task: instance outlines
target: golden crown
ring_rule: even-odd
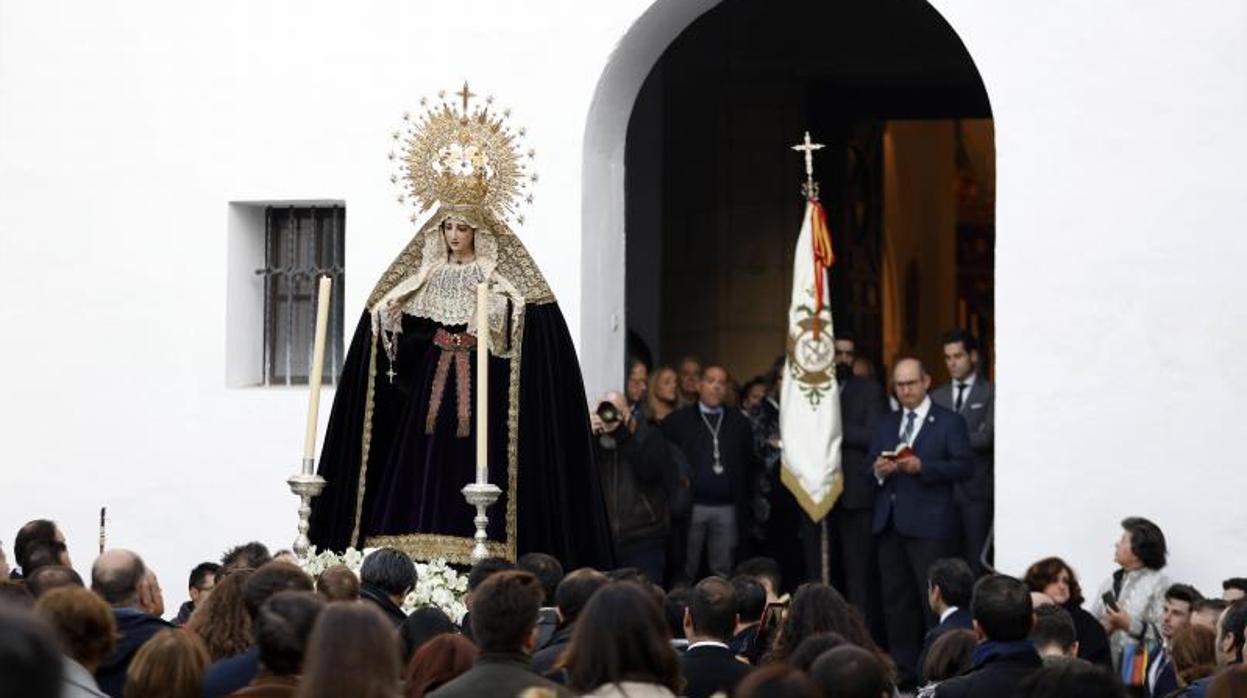
[[[476,97],[466,82],[460,92],[451,93],[458,99],[452,99],[445,91],[439,92],[436,100],[420,99],[422,112],[416,118],[410,113],[403,114],[404,128],[391,134],[400,152],[390,151],[389,157],[399,171],[391,176],[391,182],[402,188],[397,201],[414,205],[418,210],[412,217],[413,222],[436,203],[453,208],[471,208],[506,222],[524,223],[518,211],[521,204],[532,204],[531,186],[539,179],[530,166],[536,152],[523,146],[524,128],[512,130],[507,123],[511,113],[509,109],[494,111],[494,98],[489,96],[474,105],[471,98]]]

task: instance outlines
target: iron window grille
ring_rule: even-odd
[[[337,204],[318,206],[270,206],[265,208],[265,267],[255,272],[264,278],[265,293],[263,374],[265,385],[308,385],[313,353],[319,276],[328,275],[333,279],[322,383],[335,386],[343,357],[344,241],[345,208]]]

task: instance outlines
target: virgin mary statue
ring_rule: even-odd
[[[352,339],[338,385],[320,460],[320,473],[329,484],[312,505],[310,541],[322,550],[392,545],[421,560],[442,557],[458,563],[470,563],[475,513],[460,491],[476,478],[475,371],[478,335],[488,333],[488,478],[503,491],[490,513],[487,548],[492,556],[512,559],[526,552],[552,553],[567,567],[610,568],[612,553],[603,499],[593,460],[583,381],[571,339],[553,292],[507,221],[518,220],[516,206],[535,177],[519,142],[524,131],[512,131],[488,101],[469,109],[470,93],[465,85],[461,103],[439,100],[393,136],[403,152],[391,154],[401,172],[391,179],[405,189],[399,201],[411,201],[422,211],[438,206],[374,288]],[[484,281],[488,288],[488,328],[476,324],[476,286]]]

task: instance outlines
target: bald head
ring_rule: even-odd
[[[134,552],[123,549],[114,549],[105,552],[98,557],[92,566],[91,579],[91,588],[113,607],[137,607],[139,602],[138,588],[148,571],[140,557]]]
[[[930,378],[920,360],[910,357],[906,357],[897,361],[893,370],[893,382],[898,402],[906,409],[915,409],[923,403],[930,387]]]

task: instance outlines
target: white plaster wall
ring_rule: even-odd
[[[649,4],[646,0],[424,3],[390,1],[92,5],[59,0],[36,3],[0,0],[0,364],[6,368],[0,402],[0,536],[8,545],[21,522],[40,515],[61,520],[81,571],[94,555],[98,506],[110,507],[110,545],[136,548],[162,576],[172,611],[191,565],[252,537],[279,548],[293,538],[294,502],[283,479],[298,466],[304,391],[225,387],[228,201],[339,198],[347,203],[347,319],[350,326],[374,280],[412,231],[386,180],[387,134],[421,95],[471,79],[477,91],[493,91],[529,129],[543,179],[522,235],[556,291],[580,348],[590,391],[613,381],[622,360],[622,275],[601,261],[622,258],[622,199],[622,131],[639,82],[669,41],[714,0],[660,0],[607,64],[612,51]],[[1247,383],[1247,370],[1234,351],[1245,336],[1237,262],[1242,256],[1247,187],[1237,169],[1247,152],[1247,12],[1237,0],[1206,0],[1177,12],[1159,0],[1030,4],[942,0],[935,3],[962,36],[984,75],[997,119],[999,223],[998,309],[1000,562],[1009,572],[1050,551],[1067,555],[1090,584],[1108,572],[1116,521],[1130,512],[1153,516],[1172,537],[1174,574],[1209,588],[1244,558],[1237,463],[1210,455],[1238,434],[1234,397]]]

